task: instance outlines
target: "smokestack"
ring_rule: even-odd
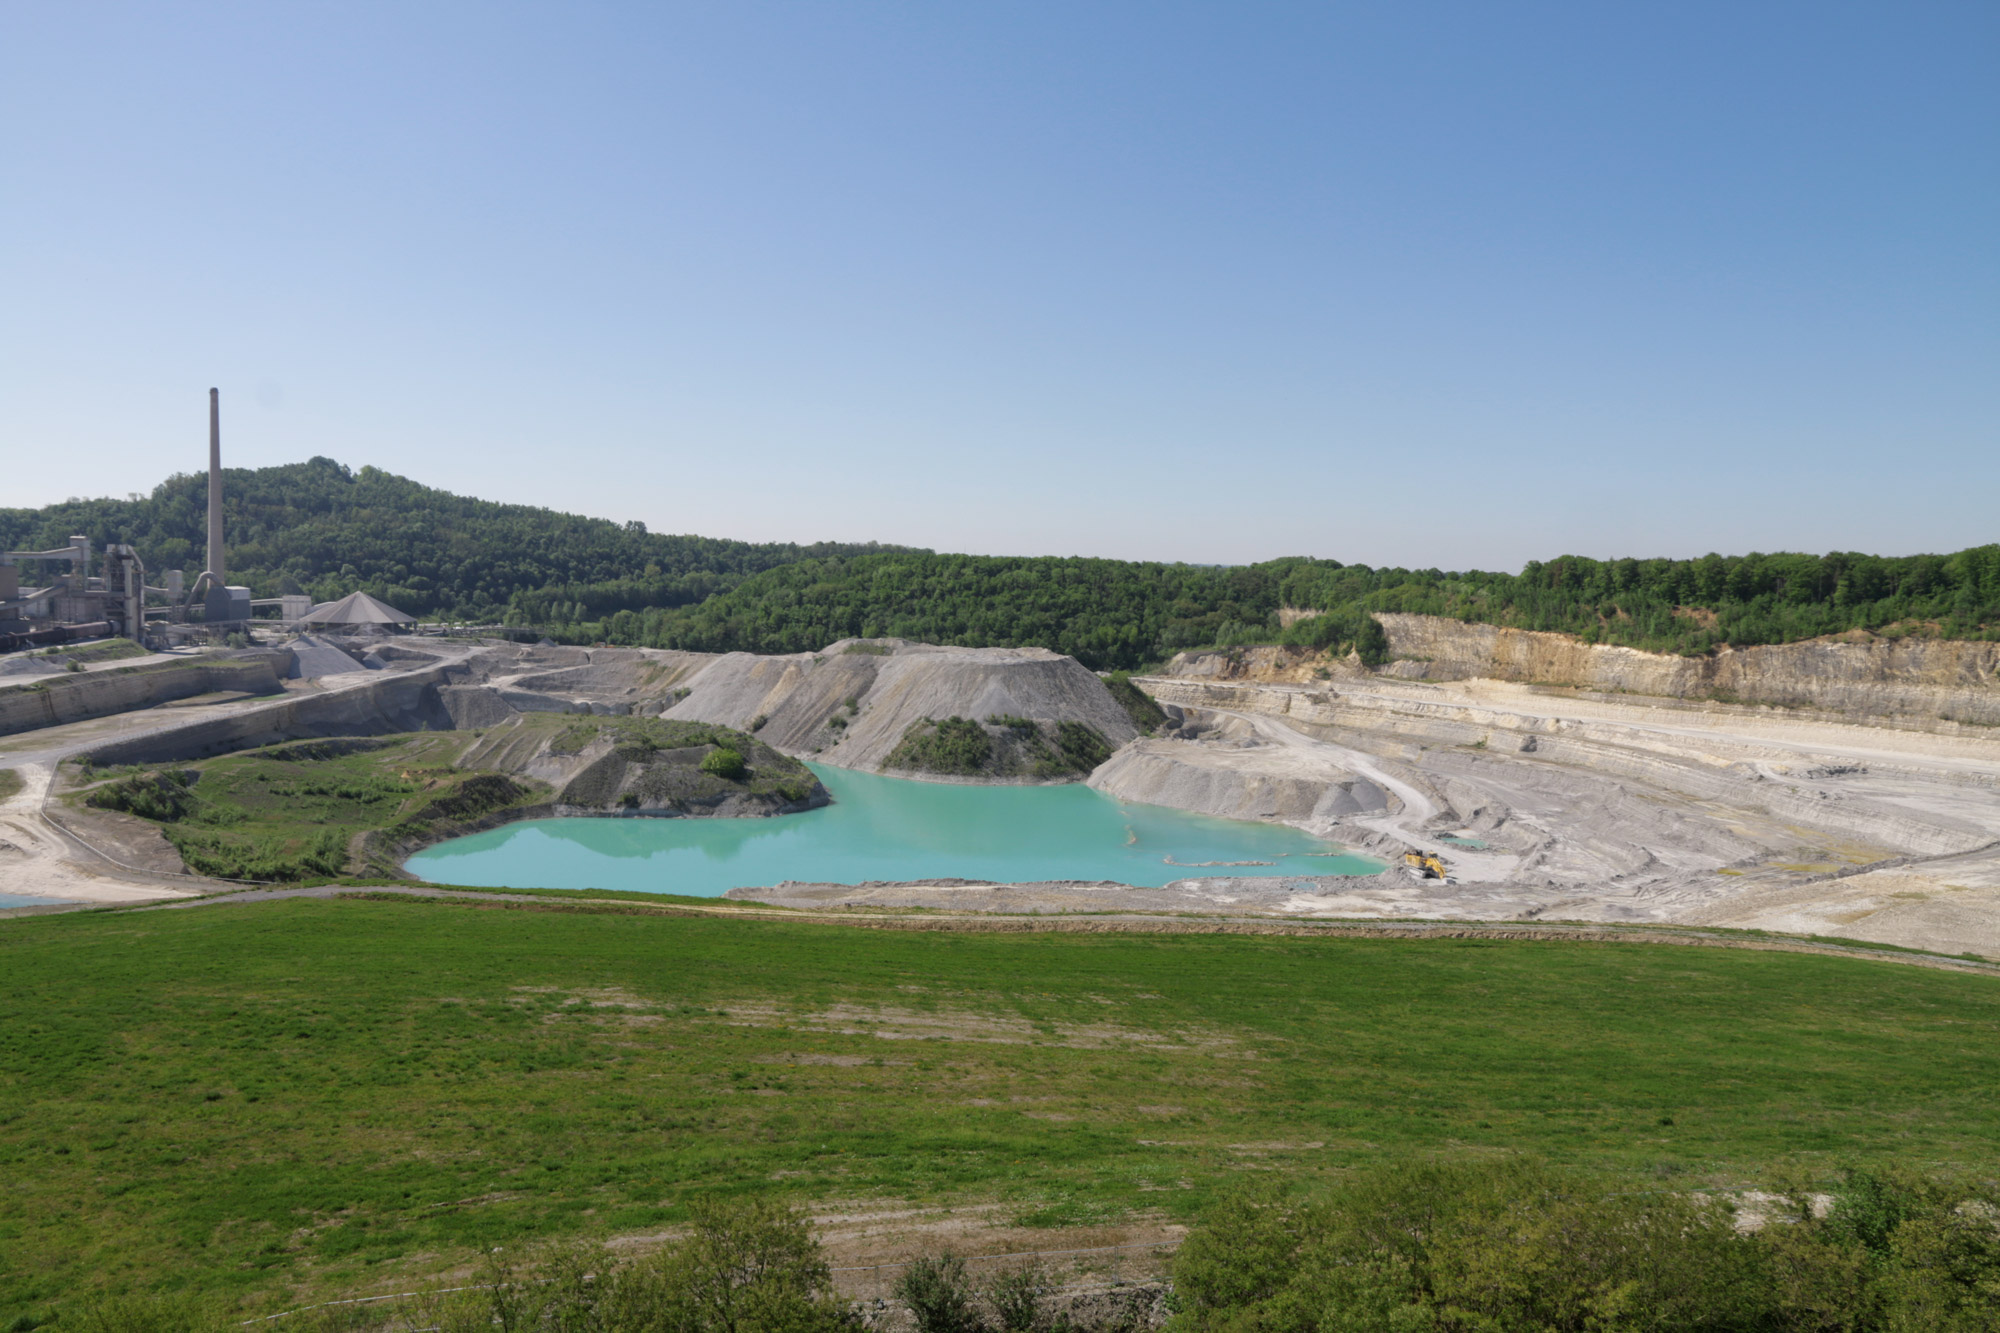
[[[219,389],[211,388],[209,481],[208,486],[208,535],[207,568],[213,575],[212,587],[219,588],[226,584],[224,560],[222,482],[221,475],[219,421]]]

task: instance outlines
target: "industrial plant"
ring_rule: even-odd
[[[0,552],[0,652],[121,636],[152,648],[248,631],[253,620],[293,628],[371,625],[387,628],[412,624],[415,619],[361,592],[317,606],[304,594],[254,600],[249,588],[227,583],[221,455],[219,390],[210,388],[206,566],[191,579],[183,569],[162,570],[154,583],[134,546],[113,542],[97,553],[88,534],[71,535],[68,544],[51,549]]]

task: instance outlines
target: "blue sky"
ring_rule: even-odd
[[[207,387],[223,388],[227,461],[247,467],[325,454],[457,491],[725,537],[899,541],[951,550],[1241,562],[1291,553],[1406,566],[1509,568],[1558,553],[1677,556],[1776,549],[1945,550],[2000,539],[2000,15],[1993,3],[1774,4],[363,4],[9,4],[0,14],[0,505],[135,491],[205,462]]]

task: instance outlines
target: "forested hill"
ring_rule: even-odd
[[[1527,629],[1571,632],[1591,641],[1691,654],[1721,646],[1786,642],[1854,629],[1981,639],[2000,638],[2000,544],[1944,556],[1878,557],[1857,554],[1712,556],[1690,561],[1561,559],[1530,563],[1519,575],[1371,567],[1300,558],[1225,568],[1068,558],[998,558],[906,552],[802,561],[763,572],[726,593],[681,609],[626,609],[601,619],[583,612],[553,628],[559,636],[710,651],[807,652],[844,637],[896,636],[949,645],[1050,647],[1098,669],[1143,667],[1184,648],[1282,641],[1380,657],[1386,645],[1369,611],[1419,612]],[[1280,629],[1283,606],[1323,612]]]
[[[317,458],[303,464],[224,472],[230,579],[262,597],[300,590],[324,601],[361,588],[413,613],[531,626],[560,638],[715,651],[812,652],[840,638],[894,636],[942,644],[1051,647],[1098,669],[1144,667],[1185,648],[1282,641],[1380,657],[1386,645],[1370,611],[1421,612],[1673,653],[1791,641],[1855,629],[1979,639],[2000,638],[2000,544],[1939,556],[1757,554],[1682,561],[1567,557],[1530,564],[1518,574],[1379,568],[1298,557],[1226,568],[1079,558],[942,555],[882,545],[764,544],[653,534],[633,525],[460,497],[382,471]],[[200,570],[205,539],[206,478],[179,475],[140,498],[71,501],[39,510],[0,509],[0,549],[54,548],[74,533],[137,544],[150,570]],[[1281,628],[1281,607],[1322,612]]]
[[[793,561],[901,549],[870,544],[764,544],[648,533],[643,526],[461,497],[367,466],[357,472],[321,456],[302,464],[224,471],[228,577],[261,598],[299,590],[325,601],[362,589],[416,615],[497,621],[518,594],[526,597],[516,616],[574,606],[576,598],[557,595],[571,585],[595,589],[601,599],[614,587],[627,599],[612,605],[679,606],[698,602],[753,575]],[[182,567],[191,579],[203,568],[206,538],[206,476],[176,475],[141,498],[73,500],[41,509],[0,509],[0,549],[46,549],[65,544],[72,533],[88,534],[98,545],[123,541],[136,545],[150,572]]]

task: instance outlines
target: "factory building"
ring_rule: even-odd
[[[310,597],[292,596],[252,601],[249,588],[226,584],[218,390],[210,389],[207,566],[190,584],[182,570],[164,571],[157,585],[148,582],[147,571],[134,547],[112,543],[98,556],[88,535],[72,535],[68,545],[48,550],[0,552],[0,651],[100,637],[123,636],[145,643],[167,624],[185,624],[195,620],[214,629],[240,628],[260,608],[276,609],[282,620],[302,620],[312,606]]]

